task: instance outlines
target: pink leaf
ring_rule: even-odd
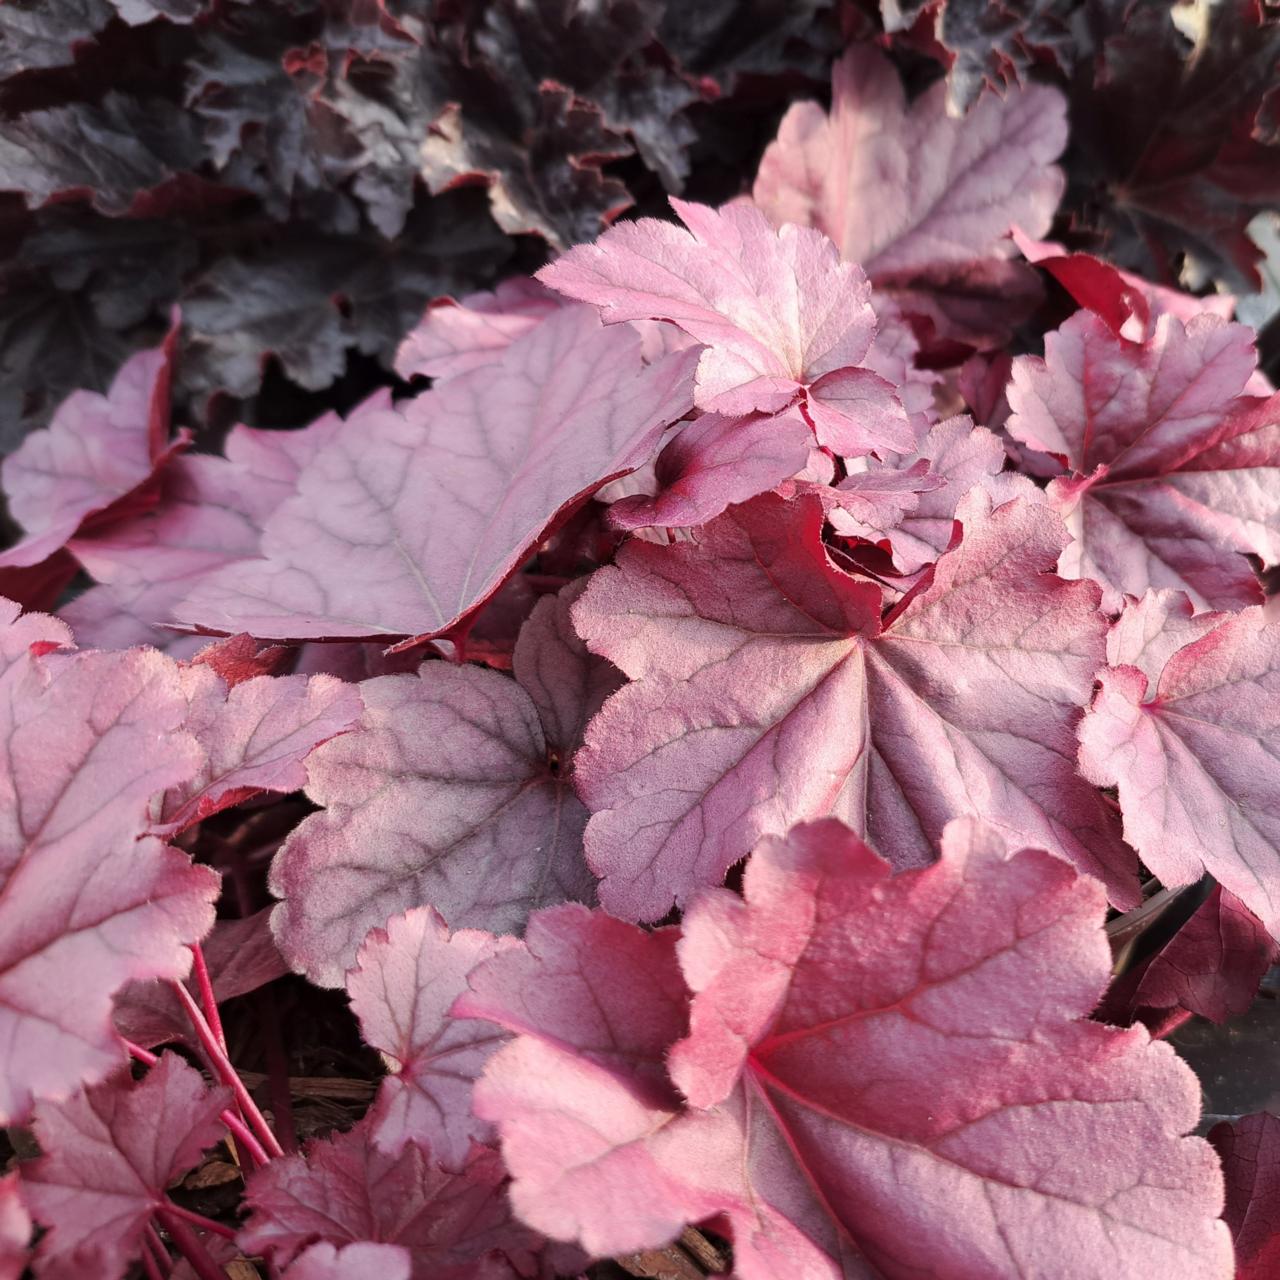
[[[913,574],[934,561],[951,543],[957,509],[963,499],[973,488],[983,488],[997,506],[1016,496],[1039,501],[1039,490],[1022,476],[1004,472],[1005,450],[996,436],[983,428],[975,428],[969,418],[960,415],[934,425],[916,452],[887,465],[871,460],[865,473],[854,473],[836,487],[842,493],[860,495],[868,490],[886,492],[890,483],[917,495],[915,500],[894,509],[863,513],[846,498],[831,513],[832,526],[840,533],[889,542],[895,568],[905,574]]]
[[[116,1280],[141,1252],[143,1231],[156,1212],[166,1204],[165,1189],[199,1162],[202,1152],[224,1136],[219,1114],[230,1102],[230,1090],[206,1087],[199,1073],[175,1055],[166,1053],[137,1085],[124,1072],[59,1104],[42,1103],[36,1108],[35,1129],[44,1155],[22,1171],[33,1216],[50,1228],[36,1250],[36,1271],[42,1280],[82,1280],[85,1276]]]
[[[1015,501],[986,514],[979,493],[959,513],[966,533],[882,625],[880,591],[832,565],[821,540],[822,508],[816,499],[757,498],[708,526],[697,542],[666,548],[633,543],[593,578],[573,617],[587,643],[634,680],[609,701],[589,727],[577,766],[577,788],[592,813],[585,844],[605,908],[630,919],[656,920],[700,886],[715,884],[763,835],[827,813],[842,817],[913,865],[932,860],[943,825],[954,816],[978,814],[1104,878],[1118,901],[1137,902],[1132,855],[1122,847],[1102,799],[1074,773],[1075,732],[1103,657],[1104,624],[1096,611],[1096,587],[1065,583],[1050,573],[1063,541],[1062,527],[1049,510]]]
[[[415,906],[433,905],[452,927],[508,932],[521,930],[530,911],[553,902],[593,897],[594,883],[583,861],[581,834],[587,816],[571,787],[571,762],[582,726],[617,683],[616,672],[589,657],[568,623],[567,609],[576,589],[564,600],[542,602],[522,633],[514,658],[515,679],[479,667],[427,662],[416,675],[384,676],[361,685],[367,711],[355,730],[319,748],[308,760],[308,795],[326,810],[307,818],[292,834],[272,867],[271,890],[284,900],[272,920],[277,939],[289,962],[320,984],[339,985],[368,930]]]
[[[689,1221],[727,1220],[741,1277],[1010,1277],[1059,1274],[1065,1256],[1078,1277],[1230,1277],[1231,1247],[1217,1216],[1222,1183],[1205,1142],[1183,1137],[1199,1114],[1196,1079],[1167,1046],[1086,1020],[1109,975],[1110,955],[1100,928],[1105,903],[1098,883],[1040,851],[1008,852],[994,829],[969,821],[949,825],[939,863],[898,875],[838,822],[817,823],[761,843],[747,868],[744,902],[722,890],[705,891],[690,907],[678,954],[693,995],[691,1031],[670,1053],[673,1077],[690,1099],[685,1106],[651,1082],[663,1051],[648,1046],[609,1060],[592,1031],[600,1019],[624,1027],[654,981],[650,967],[614,964],[608,985],[584,989],[573,969],[513,949],[477,972],[472,986],[508,993],[464,1001],[467,1012],[489,1015],[517,1037],[493,1058],[477,1088],[477,1109],[500,1128],[517,1213],[544,1233],[602,1254],[662,1245]],[[579,951],[600,948],[591,967],[610,965],[609,954],[578,920]],[[573,917],[553,912],[557,934],[574,927]]]
[[[396,353],[395,370],[402,379],[421,375],[442,381],[486,364],[496,363],[509,345],[563,305],[562,299],[534,280],[518,277],[501,282],[493,292],[477,292],[458,300],[448,297],[437,298],[429,305],[417,327],[406,336]]]
[[[759,211],[747,205],[727,205],[719,211],[674,199],[670,202],[688,230],[651,218],[612,227],[593,245],[579,245],[538,273],[541,280],[569,296],[597,305],[607,323],[647,319],[671,321],[707,347],[698,365],[695,399],[699,407],[731,416],[782,411],[801,397],[809,409],[819,443],[851,456],[875,449],[908,450],[915,442],[905,414],[892,386],[863,365],[877,330],[866,278],[857,265],[840,262],[832,244],[818,232],[787,226],[776,232]]]
[[[508,348],[499,363],[474,370],[397,408],[370,414],[343,430],[300,472],[296,495],[281,505],[264,526],[260,559],[228,567],[204,580],[176,612],[182,620],[216,630],[292,639],[438,635],[462,625],[511,575],[552,525],[608,480],[632,470],[653,453],[663,429],[689,411],[694,352],[682,353],[643,367],[638,336],[626,330],[604,330],[587,308],[564,308]]]
[[[1013,362],[1008,430],[1021,443],[1055,456],[1073,474],[1050,487],[1075,536],[1059,567],[1066,577],[1091,577],[1103,584],[1107,608],[1118,613],[1122,594],[1140,595],[1149,588],[1185,589],[1198,606],[1237,608],[1261,600],[1261,590],[1242,552],[1252,552],[1271,564],[1280,556],[1280,399],[1239,398],[1256,365],[1252,331],[1205,314],[1184,324],[1172,315],[1161,316],[1151,340],[1138,344],[1116,337],[1099,317],[1080,311],[1046,339],[1046,358],[1020,357]]]
[[[1210,895],[1163,947],[1111,985],[1098,1016],[1125,1026],[1138,1016],[1151,1025],[1147,1011],[1181,1009],[1219,1023],[1248,1011],[1275,956],[1277,948],[1258,919],[1233,895],[1215,885]]]
[[[32,1228],[30,1217],[21,1196],[17,1172],[0,1178],[0,1280],[21,1280],[29,1259],[28,1245]]]
[[[266,431],[237,425],[227,437],[225,458],[197,455],[176,459],[163,473],[155,508],[71,542],[70,550],[98,584],[60,610],[86,643],[115,648],[146,642],[176,650],[194,645],[161,625],[172,620],[174,608],[200,580],[222,567],[257,556],[263,524],[280,503],[293,494],[300,471],[344,426],[343,420],[331,412],[298,431]],[[390,397],[380,392],[353,410],[346,421],[354,429],[364,416],[387,410]]]
[[[632,495],[610,505],[608,515],[610,525],[626,531],[650,526],[687,527],[707,523],[732,505],[773,489],[805,468],[814,444],[812,429],[796,410],[777,415],[731,418],[708,412],[679,432],[659,455],[656,466],[657,496]]]
[[[127,508],[123,500],[134,494],[186,441],[168,445],[170,380],[176,333],[173,329],[160,347],[140,352],[123,364],[106,396],[87,391],[74,391],[58,408],[48,428],[32,433],[0,468],[9,512],[27,531],[26,539],[0,555],[0,570],[33,566],[56,552],[92,518]]]
[[[445,1168],[461,1168],[467,1161],[473,1141],[488,1142],[492,1131],[471,1113],[471,1086],[489,1057],[505,1038],[487,1022],[448,1017],[450,1007],[467,986],[468,973],[516,940],[467,929],[450,934],[442,918],[430,908],[419,908],[389,920],[386,929],[373,929],[362,945],[345,984],[365,1041],[386,1056],[390,1073],[382,1082],[369,1122],[372,1142],[395,1155],[410,1141],[424,1143]]]
[[[0,1121],[20,1121],[35,1097],[63,1098],[81,1082],[102,1079],[124,1056],[110,1024],[111,996],[129,980],[183,976],[191,961],[185,945],[202,937],[211,925],[219,878],[207,868],[193,867],[185,854],[144,835],[150,798],[193,777],[204,759],[194,740],[181,729],[187,711],[176,664],[156,651],[40,653],[67,640],[66,627],[48,618],[30,617],[8,622],[0,648],[11,663],[0,675],[0,812],[0,991]]]
[[[1216,1125],[1209,1135],[1221,1158],[1226,1181],[1227,1201],[1223,1216],[1233,1235],[1238,1267],[1235,1280],[1272,1280],[1280,1267],[1280,1119],[1266,1111]]]
[[[277,1159],[251,1177],[247,1194],[251,1215],[238,1240],[247,1253],[266,1253],[278,1267],[289,1263],[310,1244],[323,1243],[339,1246],[362,1242],[399,1245],[411,1256],[411,1280],[508,1280],[535,1272],[534,1259],[541,1242],[531,1231],[512,1220],[504,1191],[505,1171],[496,1153],[476,1146],[461,1173],[447,1173],[434,1164],[426,1147],[410,1141],[395,1158],[379,1151],[369,1138],[367,1125],[330,1139],[311,1143],[304,1154]]]
[[[830,116],[812,101],[792,105],[762,160],[753,191],[754,200],[776,224],[793,223],[814,227],[832,237],[845,261],[860,263],[876,289],[887,291],[907,313],[927,318],[941,337],[996,345],[1007,337],[1018,310],[1035,301],[1035,278],[1023,265],[1010,260],[1014,248],[1004,237],[1014,223],[1046,232],[1063,190],[1062,173],[1052,164],[1066,144],[1065,101],[1055,89],[1039,86],[983,96],[962,119],[947,115],[945,88],[940,82],[908,106],[894,65],[872,46],[853,46],[834,68]]]
[[[908,514],[918,508],[923,493],[942,487],[946,482],[931,472],[927,460],[918,457],[909,466],[902,468],[870,468],[852,472],[832,488],[817,486],[813,490],[823,502],[833,529],[843,537],[861,539],[875,543],[890,543],[890,532],[899,528]]]
[[[218,1004],[255,990],[289,972],[268,927],[269,907],[246,918],[218,920],[201,946]],[[131,983],[116,996],[113,1018],[118,1033],[148,1050],[159,1044],[181,1040],[194,1041],[190,1018],[167,982],[152,981]]]
[[[1168,887],[1191,883],[1206,870],[1262,920],[1274,937],[1280,930],[1280,808],[1275,761],[1280,751],[1280,624],[1269,623],[1261,606],[1195,623],[1202,633],[1171,653],[1156,645],[1140,666],[1116,665],[1117,645],[1112,647],[1112,665],[1100,674],[1101,687],[1080,729],[1080,762],[1085,775],[1096,784],[1118,786],[1126,838],[1154,874]],[[1174,612],[1178,604],[1172,592],[1135,606],[1148,611]]]
[[[543,1034],[570,1045],[593,1062],[643,1082],[655,1098],[676,1099],[665,1070],[664,1054],[688,1030],[687,991],[675,953],[679,932],[671,928],[645,931],[578,904],[566,904],[534,913],[524,941],[503,950],[495,962],[478,966],[469,973],[469,990],[459,998],[453,1009],[454,1017],[486,1019],[518,1034]]]
[[[364,710],[358,688],[327,676],[257,676],[230,689],[210,665],[202,664],[187,667],[181,675],[190,706],[185,728],[197,738],[207,755],[203,766],[189,782],[165,794],[153,832],[171,835],[263,790],[284,793],[304,788],[307,780],[303,762],[316,747],[354,728]]]
[[[284,1274],[283,1280],[410,1280],[412,1263],[409,1253],[399,1244],[352,1243],[338,1249],[328,1243],[318,1243],[305,1250]]]

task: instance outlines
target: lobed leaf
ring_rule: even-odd
[[[1206,870],[1260,919],[1274,937],[1280,929],[1280,806],[1274,762],[1280,747],[1280,627],[1258,606],[1233,615],[1213,615],[1182,622],[1183,644],[1152,643],[1139,654],[1143,666],[1130,665],[1140,624],[1131,624],[1124,639],[1113,645],[1094,702],[1080,728],[1080,763],[1085,776],[1098,785],[1118,787],[1126,839],[1167,887],[1191,883]],[[1126,614],[1142,612],[1149,627],[1160,615],[1189,618],[1191,604],[1174,592],[1160,592],[1126,605]]]
[[[289,963],[321,985],[340,985],[368,931],[412,907],[433,906],[452,927],[517,933],[532,910],[561,900],[591,900],[595,885],[583,861],[581,840],[586,814],[572,790],[572,761],[583,725],[617,684],[616,672],[589,656],[568,625],[568,606],[578,593],[571,589],[564,601],[545,600],[526,625],[516,646],[513,678],[474,666],[427,662],[413,675],[386,675],[361,684],[366,713],[353,731],[317,749],[307,762],[308,796],[326,808],[295,829],[273,864],[270,888],[282,900],[272,920],[277,940]]]
[[[1065,185],[1061,171],[1053,164],[1067,143],[1066,104],[1060,92],[1042,84],[981,97],[963,117],[948,115],[945,85],[937,83],[909,105],[893,63],[871,45],[851,47],[833,69],[831,113],[812,102],[792,104],[761,161],[751,196],[774,223],[814,227],[830,236],[845,261],[859,263],[876,289],[887,293],[906,314],[927,322],[936,338],[995,346],[1007,340],[1015,323],[1039,301],[1034,274],[1013,259],[1013,247],[1005,238],[1013,225],[1047,231]]]
[[[0,648],[9,663],[0,676],[4,695],[0,721],[0,1020],[0,1117],[8,1123],[22,1121],[35,1098],[64,1098],[80,1084],[102,1079],[123,1057],[111,1024],[111,997],[129,981],[184,976],[191,963],[186,944],[200,939],[211,927],[219,878],[207,868],[194,867],[185,854],[145,835],[150,797],[192,779],[203,763],[203,752],[182,726],[188,710],[175,663],[155,651],[49,653],[70,640],[64,625],[37,615],[15,620],[16,608],[8,614]]]
[[[547,1234],[604,1254],[660,1246],[689,1221],[728,1220],[737,1272],[747,1280],[787,1274],[809,1277],[1008,1276],[1055,1273],[1069,1250],[1073,1276],[1231,1276],[1231,1246],[1218,1214],[1222,1182],[1207,1143],[1182,1136],[1196,1121],[1199,1094],[1192,1075],[1167,1046],[1086,1020],[1109,975],[1109,952],[1099,928],[1105,903],[1098,883],[1040,851],[1009,852],[994,829],[970,820],[949,825],[938,864],[897,874],[840,823],[827,820],[761,842],[747,868],[744,900],[715,889],[692,902],[677,951],[693,996],[689,1032],[669,1053],[672,1077],[689,1102],[659,1083],[664,1049],[654,1042],[602,1054],[598,1025],[627,1027],[617,1014],[643,1005],[655,987],[652,966],[614,965],[609,984],[582,989],[583,966],[543,962],[532,944],[497,957],[478,972],[458,1011],[489,1017],[517,1037],[491,1060],[476,1091],[477,1110],[499,1126],[517,1214]],[[545,925],[601,969],[611,962],[591,916],[561,908]],[[680,1029],[675,1014],[655,1025],[655,1041]],[[1158,1185],[1146,1176],[1153,1158],[1162,1170]],[[616,921],[611,932],[647,936]]]
[[[359,689],[328,676],[258,676],[229,687],[211,666],[203,664],[187,666],[181,677],[190,708],[184,728],[204,747],[205,762],[194,778],[166,794],[157,809],[154,832],[172,835],[262,791],[287,792],[302,789],[307,780],[304,762],[314,749],[353,728],[364,711]]]
[[[251,1176],[247,1194],[251,1215],[237,1240],[247,1253],[268,1255],[276,1266],[285,1266],[318,1242],[339,1248],[362,1243],[400,1246],[411,1260],[410,1280],[508,1280],[537,1273],[533,1262],[541,1244],[535,1234],[512,1219],[503,1191],[505,1172],[495,1153],[476,1146],[460,1173],[447,1173],[435,1165],[426,1146],[410,1141],[395,1158],[380,1152],[370,1139],[365,1125],[331,1139],[313,1142],[304,1154],[278,1159]]]
[[[757,498],[708,526],[698,541],[665,548],[633,542],[592,579],[573,616],[588,646],[620,667],[634,682],[612,697],[589,727],[577,765],[577,788],[592,815],[585,838],[588,863],[601,878],[601,904],[628,919],[655,920],[703,886],[716,884],[761,836],[828,813],[843,818],[912,865],[932,860],[944,823],[960,815],[983,816],[1103,878],[1116,901],[1136,902],[1132,856],[1123,849],[1101,798],[1075,774],[1075,731],[1103,656],[1104,627],[1093,586],[1065,583],[1050,572],[1064,536],[1052,512],[1018,500],[986,513],[977,494],[961,514],[965,534],[882,624],[880,590],[833,565],[821,540],[822,506],[816,499]]]
[[[36,1248],[34,1267],[41,1280],[71,1280],[91,1274],[104,1280],[120,1280],[130,1263],[142,1253],[144,1228],[167,1203],[166,1188],[198,1163],[203,1151],[224,1136],[219,1114],[231,1103],[230,1090],[206,1087],[199,1073],[174,1054],[165,1054],[140,1083],[133,1084],[126,1072],[58,1103],[42,1103],[36,1108],[35,1129],[44,1155],[21,1170],[32,1214],[49,1229]]]
[[[391,919],[385,929],[373,929],[362,944],[345,984],[365,1042],[382,1052],[389,1066],[368,1121],[373,1144],[396,1155],[411,1141],[426,1145],[444,1168],[465,1168],[473,1142],[488,1142],[492,1130],[471,1113],[471,1085],[504,1038],[486,1022],[449,1017],[449,1009],[466,988],[469,973],[515,941],[472,930],[449,931],[440,915],[431,908],[418,908]]]
[[[643,368],[636,334],[603,328],[586,308],[566,308],[511,345],[498,365],[476,369],[395,409],[370,414],[339,434],[300,473],[295,494],[265,522],[260,557],[208,576],[176,611],[182,620],[210,628],[290,639],[440,635],[462,626],[517,568],[552,525],[608,480],[632,470],[650,457],[663,429],[688,412],[695,353],[681,353]]]
[[[673,199],[671,204],[687,229],[649,218],[611,228],[594,245],[579,245],[539,272],[537,278],[568,296],[597,305],[606,324],[649,319],[671,321],[707,347],[698,364],[695,398],[698,407],[731,416],[778,412],[799,401],[803,404],[819,443],[851,457],[876,449],[909,450],[914,439],[894,387],[864,365],[877,330],[866,277],[857,265],[841,262],[827,237],[805,228],[787,227],[775,231],[759,211],[747,205],[728,205],[718,210]]]
[[[1046,339],[1046,358],[1018,357],[1013,363],[1008,430],[1022,444],[1053,455],[1068,473],[1049,489],[1075,536],[1059,566],[1065,577],[1091,577],[1103,584],[1106,607],[1118,614],[1123,594],[1138,596],[1151,587],[1184,589],[1199,607],[1238,608],[1261,600],[1259,584],[1242,553],[1251,552],[1270,564],[1280,556],[1280,501],[1274,497],[1280,477],[1280,401],[1241,396],[1256,366],[1251,330],[1202,314],[1184,323],[1171,313],[1161,316],[1150,339],[1139,344],[1116,336],[1100,317],[1080,311]]]

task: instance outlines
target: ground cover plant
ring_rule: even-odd
[[[0,175],[9,235],[0,316],[9,544],[0,561],[0,1280],[417,1280],[1004,1277],[1263,1279],[1280,1263],[1280,1120],[1266,1110],[1205,1118],[1201,1083],[1169,1037],[1256,1009],[1280,939],[1280,618],[1267,590],[1280,563],[1280,421],[1260,215],[1277,205],[1280,31],[1258,4],[998,5],[439,5],[100,0],[0,7]]]

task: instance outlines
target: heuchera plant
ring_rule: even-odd
[[[1222,1021],[1249,1008],[1280,940],[1280,626],[1259,572],[1280,564],[1280,405],[1228,295],[1196,296],[1047,239],[1063,192],[1068,104],[1051,85],[1019,85],[1028,49],[1053,47],[1049,4],[1016,50],[971,35],[984,6],[949,0],[932,14],[951,78],[910,99],[893,61],[864,44],[836,64],[830,106],[793,104],[746,192],[718,207],[672,198],[670,218],[623,221],[487,292],[437,299],[399,346],[396,370],[416,383],[289,431],[235,425],[215,455],[169,422],[180,329],[125,362],[106,392],[78,390],[4,462],[2,486],[24,534],[0,563],[0,1118],[22,1156],[0,1180],[0,1280],[249,1275],[285,1280],[495,1280],[583,1275],[609,1257],[638,1274],[689,1277],[717,1267],[746,1279],[1264,1280],[1280,1265],[1280,1121],[1262,1112],[1198,1135],[1199,1082],[1162,1036],[1190,1016]],[[227,1000],[283,990],[290,970],[362,1037],[367,1106],[354,1126],[294,1126],[289,1059],[279,1040],[264,1078],[241,1071]],[[532,196],[503,195],[502,141],[459,134],[455,104],[428,146],[432,173],[485,163],[491,198],[523,228]],[[412,37],[376,4],[361,37],[397,49]],[[205,111],[243,112],[226,69],[200,91]],[[389,220],[406,211],[370,170],[358,192]],[[631,122],[634,146],[679,167],[681,148]],[[191,5],[115,3],[126,24],[154,9],[183,25]],[[246,138],[224,161],[265,181]],[[209,1212],[190,1207],[191,1186],[230,1188]],[[374,126],[335,81],[350,128]]]

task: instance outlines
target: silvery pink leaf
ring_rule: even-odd
[[[32,1223],[21,1193],[18,1174],[14,1172],[0,1178],[0,1280],[20,1280],[28,1264]]]
[[[965,534],[881,622],[881,590],[835,566],[822,542],[823,506],[816,498],[763,497],[731,510],[690,543],[667,547],[630,543],[612,567],[597,571],[574,611],[574,622],[589,646],[632,678],[589,725],[576,767],[577,788],[592,815],[585,837],[588,864],[601,877],[601,905],[627,919],[658,920],[700,886],[715,885],[761,836],[828,813],[841,817],[912,865],[932,860],[943,825],[954,816],[981,815],[1101,877],[1121,904],[1137,902],[1134,864],[1101,797],[1075,774],[1075,731],[1103,660],[1105,628],[1093,584],[1066,583],[1051,572],[1066,535],[1051,510],[1019,500],[990,511],[987,495],[973,491],[957,513]]]
[[[478,928],[497,933],[519,932],[532,909],[567,899],[591,900],[595,884],[582,858],[582,833],[586,814],[572,787],[575,754],[582,727],[619,681],[616,671],[588,654],[569,624],[568,607],[580,588],[570,588],[565,600],[543,600],[522,632],[514,657],[514,678],[482,667],[429,661],[414,675],[385,676],[362,683],[366,714],[353,731],[318,748],[307,761],[308,795],[325,809],[303,821],[277,856],[271,872],[271,890],[283,900],[272,919],[278,943],[292,965],[320,984],[339,986],[368,930],[413,907],[434,906],[453,929]]]
[[[1140,343],[1117,337],[1100,317],[1082,310],[1046,338],[1045,358],[1019,356],[1013,363],[1007,430],[1020,443],[1054,457],[1067,473],[1048,490],[1074,535],[1059,566],[1065,577],[1092,577],[1103,585],[1106,608],[1118,614],[1124,594],[1138,596],[1151,587],[1184,589],[1199,607],[1238,608],[1261,600],[1261,589],[1243,553],[1253,553],[1270,565],[1280,556],[1280,399],[1241,396],[1257,364],[1251,329],[1202,314],[1185,323],[1168,312],[1157,320],[1153,337]]]
[[[93,521],[101,523],[130,511],[130,502],[144,501],[138,491],[185,444],[185,436],[169,442],[169,398],[176,330],[172,330],[160,347],[139,352],[123,364],[105,395],[83,390],[73,392],[59,407],[48,427],[32,433],[0,466],[0,478],[10,514],[26,530],[26,537],[0,555],[0,575],[36,566],[59,551],[67,541]]]
[[[173,620],[173,609],[199,581],[221,567],[257,556],[263,524],[280,503],[294,492],[300,469],[344,427],[344,420],[332,412],[297,431],[272,431],[236,426],[227,437],[224,458],[205,455],[179,456],[163,470],[153,508],[71,541],[68,548],[97,584],[60,610],[86,643],[114,649],[148,641],[179,656],[199,648],[200,642],[177,636],[162,625]],[[363,416],[388,409],[390,397],[380,392],[352,411],[345,423],[356,424]]]
[[[813,431],[798,411],[791,410],[775,415],[753,415],[740,419],[707,412],[679,432],[659,455],[656,465],[656,494],[627,496],[609,506],[608,521],[615,528],[629,530],[653,526],[688,527],[707,523],[733,505],[770,490],[803,470],[814,447]]]
[[[757,209],[742,203],[718,209],[671,199],[684,228],[649,218],[612,227],[594,244],[577,246],[538,273],[540,280],[567,295],[596,305],[606,323],[648,319],[671,321],[706,346],[698,365],[695,399],[698,407],[730,416],[778,412],[802,400],[820,443],[848,456],[878,449],[906,450],[915,438],[894,387],[864,365],[877,331],[866,277],[857,265],[841,262],[829,239],[814,230],[788,226],[775,231]]]
[[[1280,784],[1274,765],[1280,749],[1280,627],[1261,606],[1182,623],[1183,646],[1151,645],[1136,655],[1143,665],[1131,665],[1137,626],[1099,676],[1101,686],[1080,729],[1080,762],[1085,776],[1098,785],[1118,787],[1126,839],[1167,887],[1191,883],[1206,870],[1262,920],[1274,937],[1280,930]],[[1125,607],[1151,613],[1189,614],[1189,605],[1170,592]]]
[[[869,490],[886,492],[895,481],[900,489],[918,495],[895,512],[892,505],[877,518],[875,511],[864,512],[846,498],[830,515],[836,531],[872,540],[885,539],[890,547],[894,565],[902,574],[913,574],[935,560],[951,543],[958,506],[972,488],[983,488],[997,505],[1016,497],[1039,502],[1041,492],[1026,478],[1003,470],[1006,454],[998,437],[961,415],[933,425],[917,451],[888,464],[869,459],[866,471],[853,473],[836,487],[839,492],[860,496]]]
[[[1006,340],[1014,323],[1037,301],[1034,273],[1017,261],[1006,235],[1014,223],[1040,234],[1047,231],[1063,189],[1063,174],[1053,163],[1066,144],[1065,100],[1057,90],[1039,85],[983,96],[964,117],[948,115],[944,85],[936,84],[909,105],[893,64],[870,44],[851,48],[833,70],[831,114],[812,101],[791,105],[762,160],[752,198],[775,223],[815,227],[831,237],[845,261],[860,263],[874,286],[888,294],[905,313],[925,319],[938,337],[990,345]]]
[[[258,676],[229,687],[210,665],[201,662],[184,668],[181,681],[190,706],[184,727],[202,746],[206,759],[194,777],[180,787],[170,790],[157,806],[153,832],[171,835],[262,791],[287,792],[302,789],[307,780],[303,762],[315,748],[354,727],[363,710],[359,689],[329,676]]]
[[[655,450],[663,430],[689,412],[696,352],[683,352],[643,366],[638,335],[625,329],[604,330],[588,308],[564,308],[508,347],[499,363],[473,370],[398,407],[369,414],[340,432],[299,474],[296,495],[281,505],[265,524],[259,559],[236,564],[205,579],[176,611],[182,621],[218,630],[289,639],[437,636],[463,625],[522,563],[550,527],[606,482],[641,465]]]
[[[501,282],[494,291],[473,293],[459,300],[443,296],[432,301],[416,328],[405,337],[396,353],[395,370],[402,379],[420,375],[443,380],[496,361],[509,344],[565,304],[560,297],[533,279],[517,277]]]
[[[371,1141],[395,1155],[411,1140],[425,1144],[444,1168],[462,1168],[470,1156],[472,1141],[490,1141],[491,1129],[471,1113],[471,1086],[487,1060],[506,1038],[488,1022],[448,1016],[455,999],[467,989],[467,976],[479,965],[516,941],[473,930],[450,932],[439,914],[430,908],[418,908],[391,919],[385,929],[374,929],[364,940],[345,984],[365,1042],[383,1054],[390,1072],[382,1081],[369,1121]]]
[[[191,963],[186,944],[201,939],[212,924],[219,879],[210,869],[193,866],[186,854],[145,835],[150,798],[193,777],[204,762],[202,750],[182,728],[187,709],[176,664],[157,651],[49,652],[69,643],[65,625],[39,615],[16,619],[6,616],[0,648],[8,662],[0,677],[0,985],[0,1116],[7,1124],[22,1120],[35,1098],[64,1098],[81,1083],[100,1079],[124,1058],[111,1024],[111,996],[129,981],[185,975]]]
[[[339,1248],[327,1243],[318,1243],[305,1250],[285,1272],[282,1280],[411,1280],[411,1257],[403,1246],[394,1244],[352,1243]]]

